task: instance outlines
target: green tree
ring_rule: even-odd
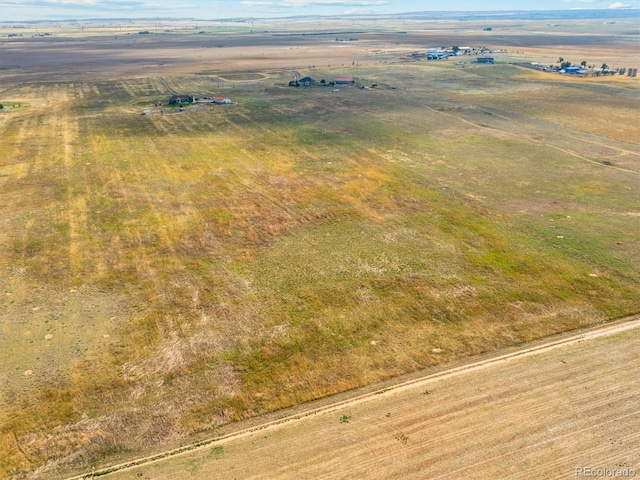
[[[584,68],[585,68],[587,64],[586,60],[582,60],[584,61],[581,61],[580,65]]]

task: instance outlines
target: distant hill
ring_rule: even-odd
[[[640,19],[640,9],[620,8],[618,9],[591,9],[569,10],[549,10],[463,11],[422,11],[391,14],[343,15],[310,15],[270,18],[270,20],[287,19],[343,19],[347,18],[354,19],[412,19],[435,20],[544,20],[581,19],[619,19],[633,18]],[[145,20],[162,21],[176,20],[175,18],[155,17],[147,18],[90,18],[82,19],[83,23],[125,21],[133,21],[140,22]],[[211,19],[212,21],[225,22],[244,23],[260,19],[259,17]],[[40,20],[20,21],[19,23],[27,24],[51,23],[50,21]],[[15,24],[15,21],[0,21],[0,25],[5,24]],[[64,20],[56,20],[56,22],[75,21],[81,21],[78,19],[68,19]],[[194,17],[177,19],[183,21],[197,19]]]
[[[543,10],[485,11],[433,11],[413,12],[391,15],[386,15],[383,17],[392,18],[421,19],[430,20],[438,19],[463,20],[478,20],[482,19],[493,20],[509,20],[513,19],[524,20],[550,20],[573,19],[583,19],[640,18],[640,9],[582,9],[578,10]]]

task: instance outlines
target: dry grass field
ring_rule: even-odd
[[[571,78],[527,69],[526,62],[561,56],[627,66],[638,64],[636,26],[630,23],[574,22],[560,32],[539,22],[506,23],[487,36],[479,23],[362,22],[276,24],[253,34],[246,25],[205,26],[204,34],[179,23],[162,32],[139,36],[145,25],[85,28],[52,27],[53,36],[0,39],[0,329],[0,478],[55,478],[208,438],[224,425],[460,358],[637,313],[640,309],[640,82],[628,77]],[[493,64],[411,61],[409,53],[435,44],[480,44],[510,50]],[[328,80],[348,74],[377,89],[288,88],[295,73]],[[169,98],[169,89],[201,97],[219,95],[232,98],[232,105],[194,104],[182,110],[154,105]],[[355,31],[359,41],[337,42],[338,33]]]
[[[640,337],[637,318],[631,330],[583,339],[549,349],[538,347],[531,352],[480,361],[428,376],[422,379],[347,401],[338,406],[295,417],[285,422],[236,434],[196,451],[112,473],[109,480],[163,479],[289,479],[312,478],[343,479],[528,479],[532,478],[561,479],[580,477],[576,472],[607,470],[609,474],[595,476],[626,478],[635,477],[640,466],[638,398],[640,385],[633,377],[640,361],[637,347]]]

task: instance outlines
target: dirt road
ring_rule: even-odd
[[[314,408],[217,438],[200,447],[192,446],[112,467],[115,479],[142,478],[364,478],[419,478],[428,470],[430,478],[523,478],[534,471],[543,475],[538,478],[565,478],[569,468],[578,468],[591,457],[594,464],[584,466],[635,467],[629,464],[630,453],[638,453],[637,431],[631,423],[637,422],[637,406],[633,399],[639,386],[633,379],[633,362],[640,363],[640,357],[634,346],[640,338],[640,315],[605,326],[559,337],[413,379],[375,391]]]

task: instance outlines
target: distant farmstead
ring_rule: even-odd
[[[169,98],[168,103],[171,104],[175,104],[190,103],[194,102],[194,97],[191,95],[173,95],[173,96]]]
[[[335,84],[338,85],[349,85],[353,83],[354,83],[352,78],[350,77],[338,77],[337,79],[336,77]]]
[[[304,86],[313,85],[316,83],[314,79],[310,77],[304,77],[297,81],[299,86]]]

